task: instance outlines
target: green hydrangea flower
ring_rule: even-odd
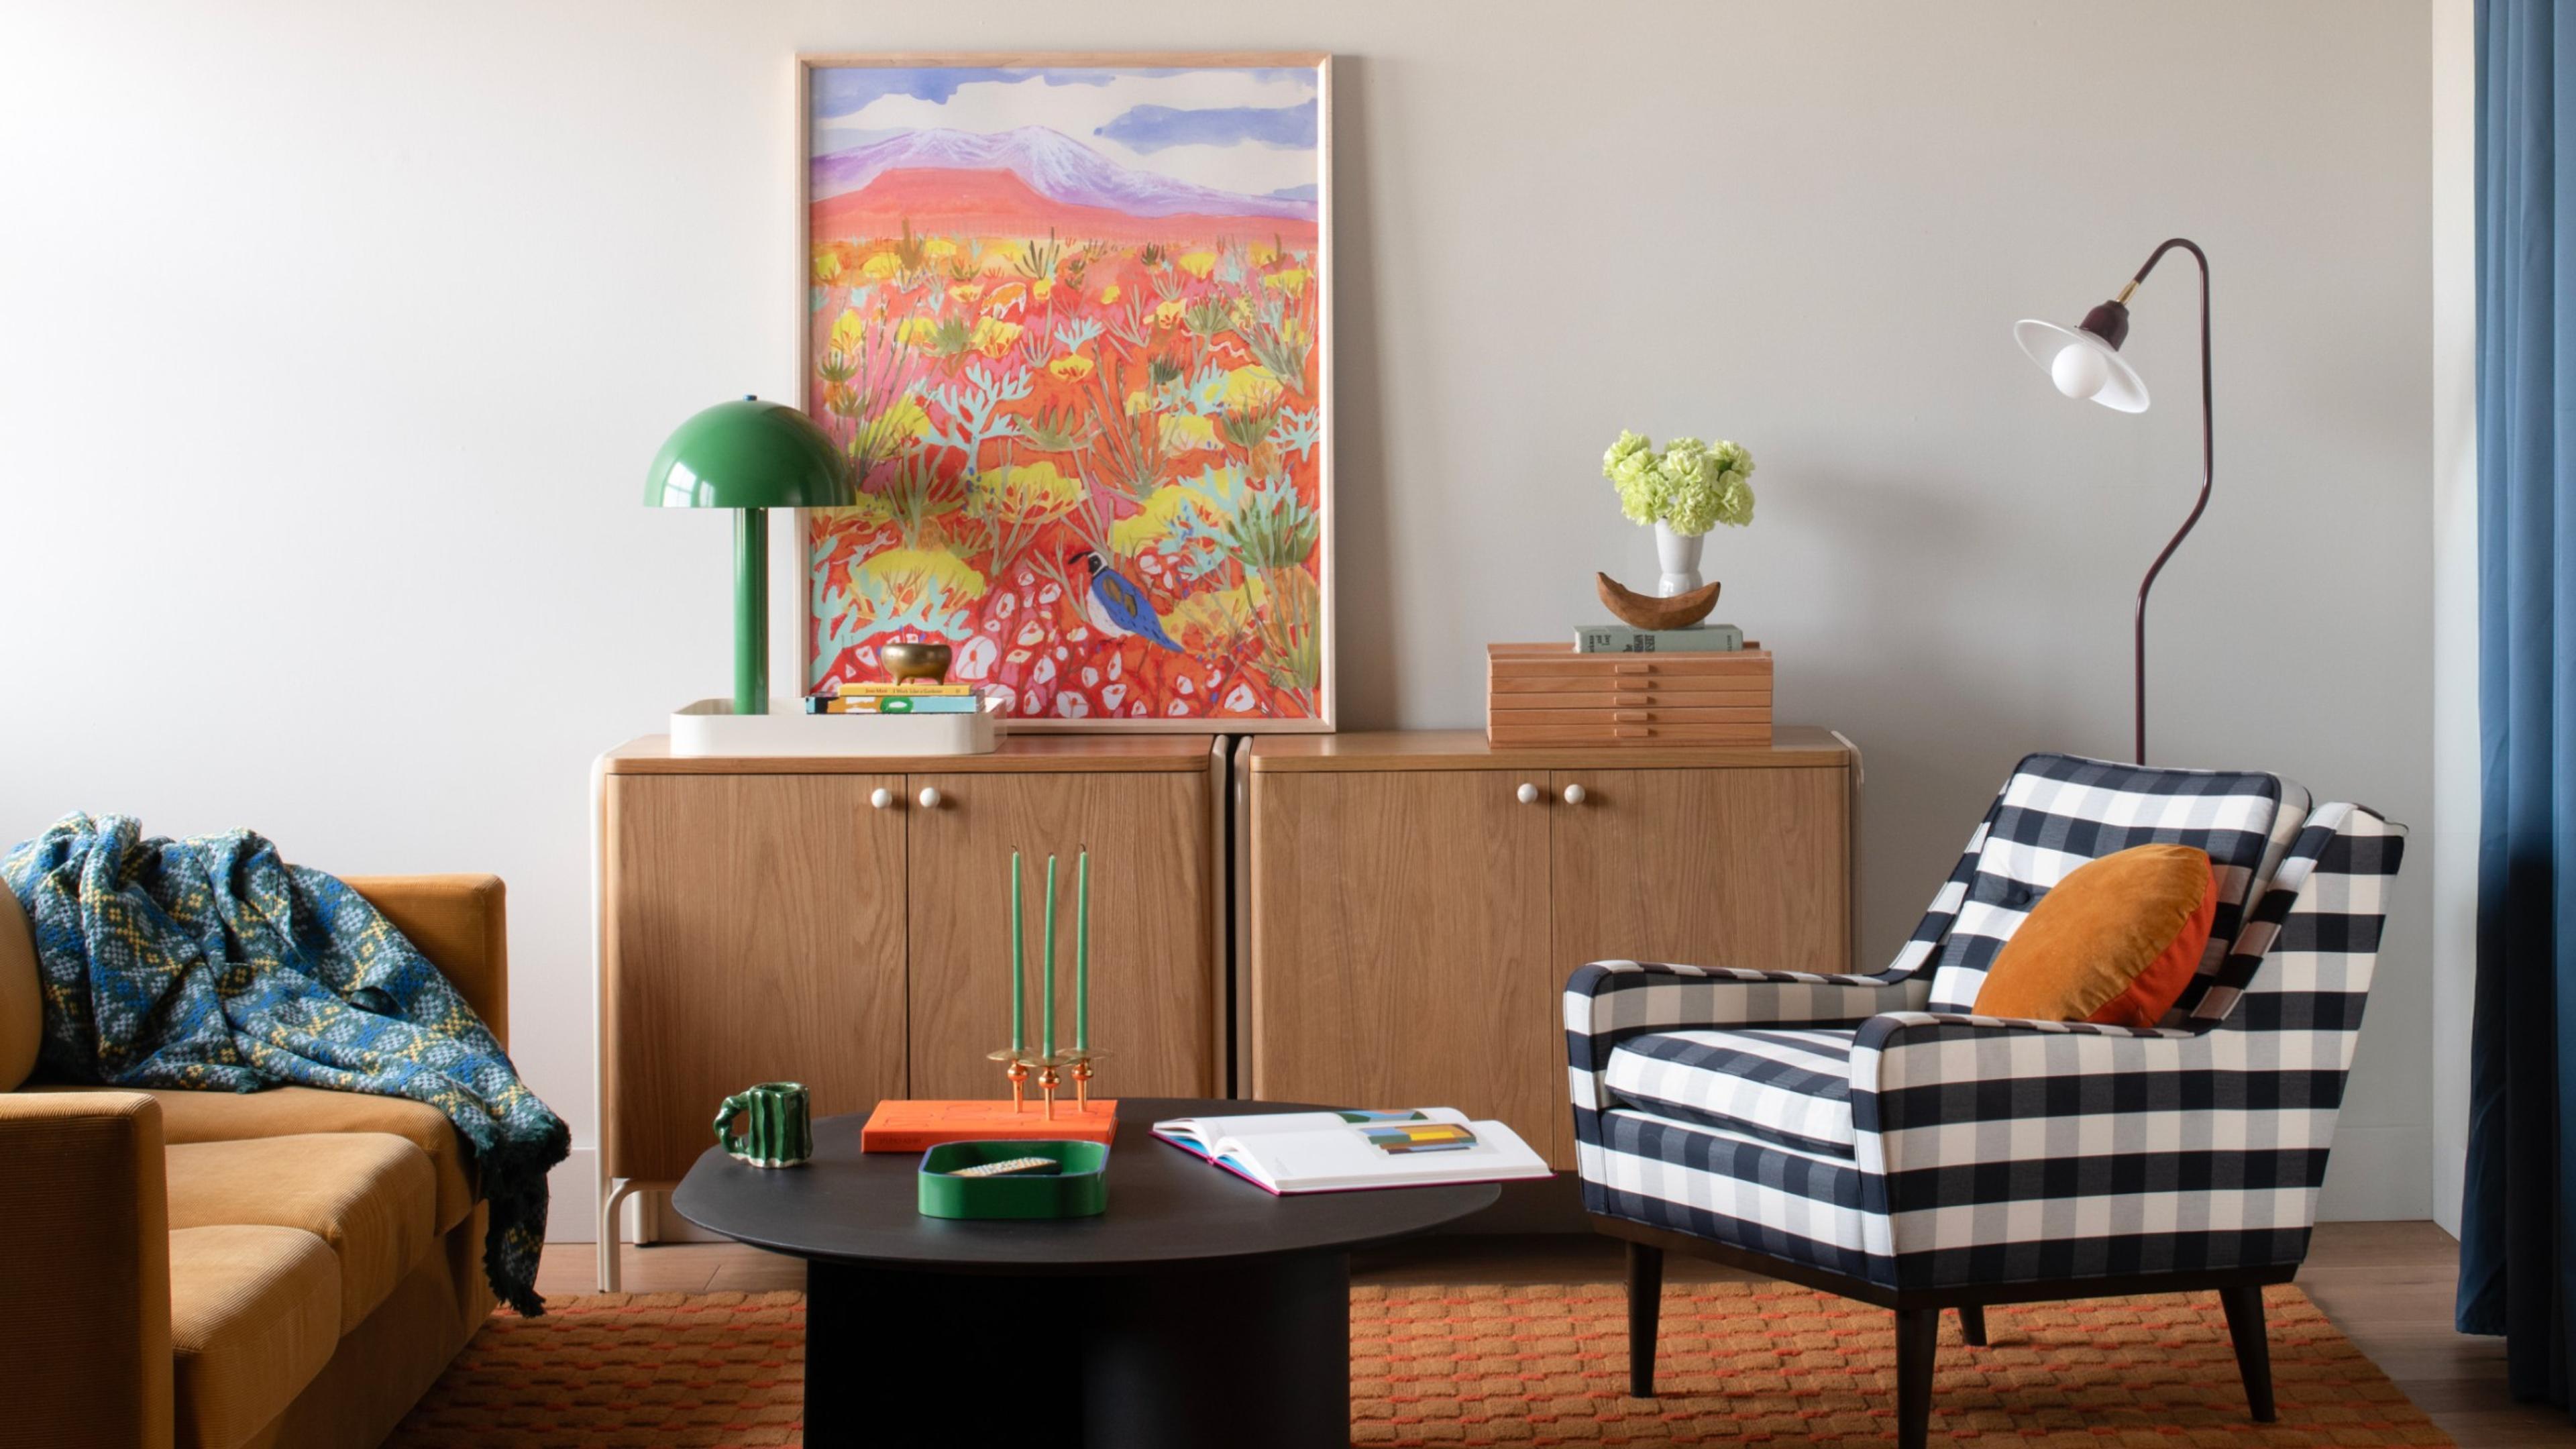
[[[1624,429],[1604,456],[1603,475],[1617,487],[1623,515],[1642,526],[1660,522],[1681,535],[1701,535],[1720,523],[1741,527],[1752,521],[1755,499],[1748,481],[1755,467],[1749,452],[1729,439],[1710,443],[1694,437],[1674,438],[1659,455],[1648,438]]]

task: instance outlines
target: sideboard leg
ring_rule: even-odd
[[[640,1185],[630,1179],[616,1178],[605,1182],[601,1200],[598,1230],[598,1278],[600,1292],[620,1292],[620,1209],[626,1197],[637,1190]]]

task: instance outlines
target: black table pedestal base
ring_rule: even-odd
[[[813,1449],[869,1445],[893,1427],[953,1422],[959,1442],[1042,1434],[1064,1449],[1345,1449],[1349,1442],[1348,1263],[1343,1251],[1208,1262],[1129,1276],[1029,1276],[893,1271],[821,1261],[809,1262],[804,1443]]]

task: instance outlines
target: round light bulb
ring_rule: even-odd
[[[2091,399],[2101,392],[2110,380],[2110,365],[2099,349],[2082,343],[2071,343],[2059,352],[2050,369],[2053,383],[2065,396],[2078,399]]]

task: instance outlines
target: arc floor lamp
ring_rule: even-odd
[[[2204,474],[2201,489],[2187,517],[2148,568],[2138,591],[2133,638],[2133,710],[2136,763],[2146,761],[2146,626],[2148,597],[2158,574],[2207,509],[2214,472],[2211,413],[2209,275],[2205,252],[2189,239],[2171,238],[2157,247],[2115,298],[2095,307],[2072,329],[2029,318],[2014,324],[2015,339],[2033,362],[2048,372],[2060,392],[2071,398],[2089,399],[2120,412],[2140,413],[2150,406],[2147,387],[2119,352],[2129,330],[2128,301],[2168,252],[2187,250],[2198,265],[2200,285],[2201,399]]]

